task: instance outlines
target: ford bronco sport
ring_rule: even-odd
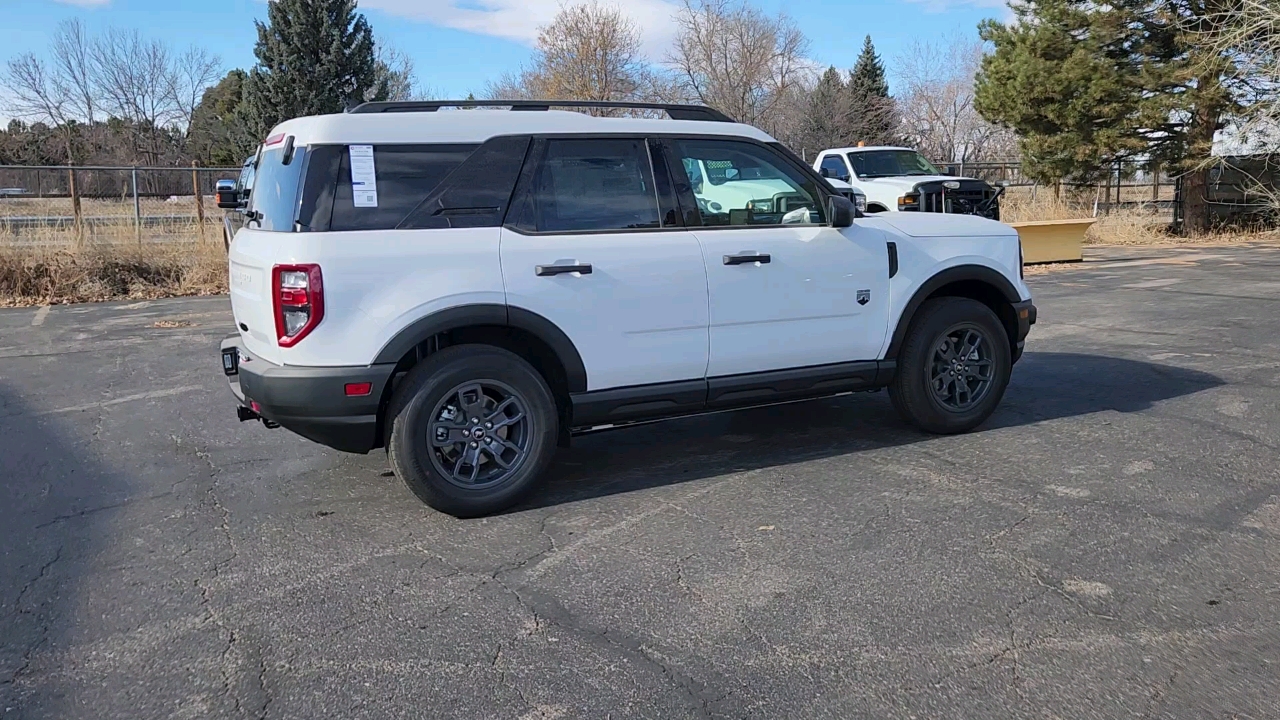
[[[595,117],[534,101],[495,102],[493,109],[447,110],[485,102],[366,103],[347,113],[290,120],[274,128],[257,155],[253,193],[230,249],[231,300],[238,332],[222,343],[222,361],[242,419],[259,419],[339,450],[361,453],[385,447],[394,472],[428,505],[456,516],[477,516],[509,507],[537,486],[556,448],[581,430],[887,387],[895,407],[910,422],[931,433],[967,432],[985,420],[1000,401],[1036,313],[1021,275],[1019,236],[1008,226],[979,217],[925,213],[867,216],[771,136],[706,107],[556,101],[553,105],[638,109],[655,117]]]

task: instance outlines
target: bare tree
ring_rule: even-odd
[[[183,128],[189,128],[192,116],[203,96],[204,91],[217,82],[222,74],[220,58],[198,47],[192,46],[180,56],[176,58],[166,77],[166,92],[173,107],[172,115]]]
[[[1268,155],[1267,170],[1276,175],[1275,165],[1280,164],[1280,0],[1241,0],[1211,19],[1210,28],[1201,39],[1215,51],[1212,55],[1231,58],[1233,74],[1224,81],[1236,97],[1238,110],[1223,134],[1233,153]],[[1267,199],[1276,210],[1280,212],[1280,188],[1254,178],[1251,191]]]
[[[71,103],[80,120],[91,125],[96,119],[97,99],[97,84],[92,58],[92,42],[79,18],[63,22],[53,36],[50,52],[50,61],[71,99]]]
[[[640,99],[656,91],[658,85],[641,52],[641,36],[638,26],[616,7],[602,5],[596,0],[562,8],[550,24],[540,28],[533,65],[514,74],[508,74],[489,84],[485,94],[492,98],[512,99],[527,98],[570,99],[609,101]]]
[[[687,0],[676,16],[677,32],[674,48],[667,61],[674,74],[677,85],[688,98],[719,109],[743,122],[753,124],[777,134],[797,118],[788,119],[797,91],[804,89],[813,79],[814,69],[806,57],[808,41],[794,22],[786,15],[771,17],[739,0]]]
[[[76,146],[81,125],[93,123],[97,106],[95,76],[90,56],[92,46],[79,20],[71,20],[60,25],[52,40],[48,62],[33,53],[25,53],[10,59],[1,81],[11,97],[10,111],[14,116],[45,123],[57,129],[63,137],[67,162],[74,163],[80,154]]]
[[[163,41],[145,38],[136,30],[110,29],[92,44],[92,59],[103,108],[113,116],[126,121],[134,138],[135,149],[149,163],[158,163],[168,135],[182,135],[205,89],[219,78],[221,64],[218,58],[194,47],[177,57]]]
[[[956,36],[943,43],[916,42],[900,55],[897,63],[898,109],[901,114],[902,135],[922,153],[934,160],[944,162],[974,162],[1009,158],[1017,155],[1016,139],[1010,131],[986,121],[974,107],[974,79],[979,68],[983,51],[981,43]]]
[[[435,93],[419,84],[415,65],[411,57],[395,46],[378,41],[375,51],[375,71],[381,78],[385,78],[388,91],[387,101],[406,101],[430,99]],[[371,99],[381,82],[375,82],[374,86],[366,94],[366,100]]]

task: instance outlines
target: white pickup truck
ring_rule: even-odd
[[[848,147],[824,150],[818,154],[812,167],[827,179],[843,181],[866,196],[868,213],[900,211],[909,212],[940,212],[976,215],[999,221],[999,198],[1004,190],[979,179],[959,177],[945,174],[916,150],[902,147]]]

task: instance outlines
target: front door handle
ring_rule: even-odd
[[[545,277],[568,273],[592,274],[592,264],[554,264],[552,265],[539,265],[535,267],[535,274],[540,277]]]
[[[771,255],[764,253],[745,252],[739,254],[723,256],[723,264],[727,266],[738,265],[752,263],[759,263],[766,264],[771,262]]]

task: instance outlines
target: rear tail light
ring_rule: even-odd
[[[324,310],[323,284],[320,266],[315,264],[277,265],[272,269],[272,288],[274,312],[278,343],[282,347],[291,347],[307,336],[323,320]]]

